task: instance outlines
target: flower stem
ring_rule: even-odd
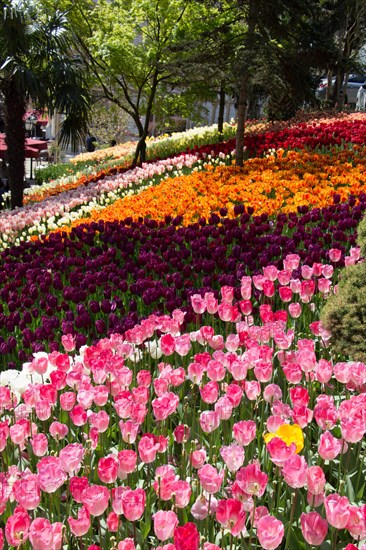
[[[290,539],[291,535],[293,518],[296,505],[297,493],[292,493],[292,501],[290,513],[290,517],[287,529],[286,537],[285,550],[289,548]]]

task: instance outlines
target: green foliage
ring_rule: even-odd
[[[127,114],[117,105],[106,100],[100,100],[93,105],[91,112],[91,120],[89,128],[89,134],[96,136],[100,148],[104,145],[109,148],[112,139],[120,143],[126,140],[126,134],[128,118]]]
[[[34,176],[36,185],[41,185],[60,178],[70,176],[87,168],[91,166],[96,163],[90,161],[88,162],[80,162],[76,164],[67,163],[63,163],[51,164],[49,166],[42,168],[36,170]]]
[[[361,250],[361,256],[364,257],[366,256],[366,217],[364,217],[361,221],[357,229],[358,239],[358,245],[360,246]]]
[[[337,293],[330,296],[321,313],[321,321],[325,328],[331,332],[332,336],[332,348],[339,358],[349,357],[353,360],[366,362],[366,263],[361,261],[355,265],[347,267],[342,272],[338,287]],[[358,242],[364,255],[366,248],[366,218],[364,218],[360,224],[359,229],[359,237]]]

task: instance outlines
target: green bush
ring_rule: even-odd
[[[330,295],[321,313],[321,321],[324,327],[331,332],[332,336],[331,341],[332,345],[332,349],[338,357],[336,359],[348,357],[352,360],[366,362],[366,263],[362,261],[354,265],[350,266],[344,269],[341,273],[337,293]],[[361,256],[364,256],[366,251],[366,216],[358,226],[358,244],[361,248]]]
[[[41,185],[64,176],[71,175],[73,172],[71,163],[61,163],[59,164],[52,164],[46,167],[42,168],[36,170],[34,176],[36,185]]]
[[[366,215],[361,221],[357,229],[358,238],[357,239],[358,245],[360,246],[361,250],[361,256],[364,257],[366,256]]]
[[[86,162],[80,162],[76,164],[73,164],[69,162],[66,163],[52,164],[46,167],[35,170],[35,185],[41,185],[60,178],[69,176],[75,173],[80,172],[92,166],[96,165],[96,161],[88,161]]]

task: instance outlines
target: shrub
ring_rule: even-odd
[[[358,238],[357,239],[358,245],[360,246],[361,252],[361,256],[364,257],[366,256],[366,215],[361,221],[357,229]]]
[[[347,356],[352,358],[353,360],[362,361],[366,360],[366,281],[366,263],[362,262],[347,267],[341,275],[337,292],[330,296],[321,313],[321,320],[326,329],[330,331],[332,335],[332,346],[335,353],[341,356]],[[364,256],[366,251],[366,217],[364,217],[358,228],[358,243],[361,249],[361,255]]]

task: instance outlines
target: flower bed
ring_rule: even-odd
[[[191,550],[302,548],[309,545],[356,549],[357,542],[366,538],[366,506],[363,499],[366,472],[365,451],[366,365],[331,357],[328,334],[318,322],[318,310],[332,285],[333,270],[331,264],[300,265],[298,255],[286,256],[281,272],[269,265],[260,276],[242,277],[237,301],[233,287],[222,286],[219,300],[211,293],[190,297],[196,316],[195,330],[185,330],[185,313],[177,308],[170,316],[150,316],[121,335],[113,335],[75,353],[75,338],[68,334],[62,338],[66,352],[38,353],[21,374],[3,373],[13,392],[4,387],[0,395],[3,417],[0,433],[3,465],[1,477],[3,517],[7,544],[45,550],[61,550],[64,540],[69,548],[132,550],[136,548]],[[335,261],[340,254],[333,250],[331,255]]]
[[[271,148],[317,148],[346,143],[364,144],[366,138],[365,133],[365,115],[361,113],[341,116],[334,118],[323,113],[318,115],[314,114],[308,115],[304,122],[300,117],[289,123],[278,123],[272,124],[260,122],[247,123],[246,132],[246,145],[248,153],[252,156],[260,156],[267,153]],[[217,143],[219,138],[215,127],[197,128],[187,132],[175,134],[168,138],[152,140],[148,149],[150,161],[174,156],[184,150],[188,152],[198,154],[201,158],[208,155],[217,156],[221,153],[230,155],[235,147],[235,139],[228,139],[233,130],[233,126],[227,125],[227,131],[224,135],[224,142]],[[95,181],[100,178],[119,172],[123,172],[130,167],[131,159],[128,155],[114,160],[99,159],[94,166],[83,167],[80,172],[43,185],[25,190],[25,204],[36,202]]]
[[[90,182],[87,186],[78,186],[74,189],[49,198],[38,203],[28,205],[15,211],[6,211],[0,214],[0,251],[13,243],[17,244],[56,229],[66,224],[70,224],[73,219],[77,219],[96,208],[102,208],[116,198],[139,192],[143,189],[158,182],[172,172],[177,175],[187,168],[202,166],[195,155],[182,155],[172,158],[144,165],[140,167],[107,177],[96,177],[94,182]]]
[[[365,457],[366,364],[335,354],[330,335],[319,322],[319,313],[329,294],[335,291],[344,266],[362,261],[356,239],[357,226],[366,209],[364,149],[341,138],[342,146],[326,153],[267,151],[268,158],[250,160],[243,170],[215,166],[216,147],[201,148],[199,154],[216,167],[180,178],[181,171],[204,166],[194,155],[144,165],[135,171],[99,179],[80,189],[4,216],[3,233],[20,244],[12,247],[4,238],[0,261],[0,354],[4,365],[0,373],[0,459],[0,547],[30,550],[202,550],[277,549],[366,550]],[[140,212],[127,211],[128,198],[118,202],[118,190],[131,186],[142,195],[134,205]],[[230,143],[225,143],[217,163],[229,161]],[[362,135],[362,117],[354,118],[354,139]],[[79,219],[98,208],[97,220],[82,224]],[[75,218],[76,228],[48,233]],[[168,173],[178,176],[164,189],[165,179]],[[327,120],[339,130],[343,122]],[[306,127],[297,130],[305,141]],[[157,202],[147,204],[148,192]],[[327,139],[339,140],[334,130]],[[350,117],[342,131],[348,132]],[[181,213],[178,202],[187,205]]]
[[[239,203],[252,208],[255,215],[266,214],[270,216],[281,212],[286,213],[295,212],[299,206],[307,205],[316,208],[324,207],[332,201],[334,194],[339,195],[341,201],[345,201],[350,194],[356,196],[366,191],[366,149],[356,147],[349,150],[340,151],[336,149],[322,154],[316,154],[304,151],[290,151],[286,154],[281,150],[265,158],[248,159],[243,168],[232,166],[215,167],[215,160],[204,170],[162,181],[158,186],[150,187],[136,195],[117,200],[102,210],[89,211],[85,218],[75,220],[71,225],[60,230],[68,230],[80,224],[101,220],[120,220],[130,217],[135,220],[139,217],[147,217],[161,222],[167,215],[181,216],[184,225],[197,221],[202,217],[208,219],[212,213],[218,214],[221,208],[227,208],[229,217],[233,217],[235,205]],[[216,159],[220,163],[222,155]]]
[[[0,316],[0,352],[4,366],[26,360],[31,352],[59,349],[61,334],[73,333],[77,338],[78,346],[115,332],[122,333],[136,323],[141,317],[153,312],[170,312],[181,306],[187,313],[187,319],[192,320],[192,310],[189,305],[189,296],[198,291],[217,291],[221,285],[237,286],[242,276],[255,273],[264,266],[273,264],[279,268],[284,254],[298,252],[305,264],[328,260],[329,249],[338,247],[342,252],[342,258],[338,265],[344,265],[344,256],[356,242],[356,227],[366,208],[366,195],[361,195],[358,201],[353,197],[346,203],[308,211],[307,207],[300,207],[300,213],[282,214],[272,220],[266,215],[252,217],[252,210],[246,211],[242,205],[236,205],[236,219],[225,218],[226,211],[187,227],[182,227],[180,218],[168,218],[160,223],[153,220],[134,222],[130,219],[120,222],[100,222],[74,228],[69,235],[57,233],[46,239],[10,248],[2,253],[0,276],[2,284],[0,294],[3,304]]]

